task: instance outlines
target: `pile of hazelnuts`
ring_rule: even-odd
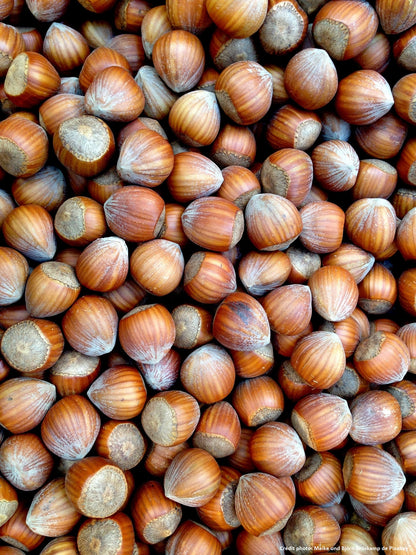
[[[222,551],[242,555],[277,555],[283,553],[416,553],[416,71],[416,4],[403,0],[0,0],[0,555],[35,553],[43,555],[219,555]]]

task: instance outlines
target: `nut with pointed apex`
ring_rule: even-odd
[[[263,472],[248,472],[240,477],[235,494],[235,508],[237,517],[246,531],[256,536],[268,535],[282,530],[286,524],[295,506],[295,488],[292,479],[288,477],[279,478]]]
[[[223,347],[212,343],[208,343],[193,350],[183,361],[180,370],[180,379],[185,390],[196,398],[200,403],[214,403],[222,400],[230,394],[233,388],[235,380],[235,368],[231,357]]]
[[[98,238],[85,247],[78,258],[75,269],[77,277],[82,285],[93,291],[104,292],[110,291],[116,289],[122,285],[127,277],[129,266],[128,248],[125,241],[121,238],[112,236],[102,238]]]
[[[322,263],[324,266],[331,265],[341,266],[350,272],[357,284],[361,282],[373,267],[375,260],[374,256],[357,246],[349,243],[342,243],[338,249],[328,254],[322,259]]]
[[[386,525],[382,532],[382,539],[383,545],[387,546],[386,549],[386,555],[392,555],[396,549],[412,549],[413,543],[413,537],[416,526],[416,522],[415,513],[412,511],[407,511],[396,515]]]
[[[211,145],[217,136],[220,129],[220,111],[216,96],[213,92],[201,90],[194,90],[184,94],[175,101],[169,112],[169,124],[170,128],[178,138],[183,143],[192,147],[201,147]],[[204,112],[204,117],[201,121],[200,114]]]
[[[205,53],[200,39],[195,35],[187,31],[180,29],[167,31],[158,38],[154,44],[152,52],[152,58],[155,69],[170,89],[177,93],[185,92],[191,90],[198,82],[202,74],[205,63]]]
[[[335,384],[342,376],[345,369],[346,359],[345,352],[341,341],[337,334],[329,331],[315,331],[306,335],[298,340],[290,357],[290,361],[295,371],[310,385],[319,389],[327,389]]]
[[[117,172],[122,179],[130,183],[151,187],[155,187],[161,184],[170,174],[174,165],[174,156],[172,148],[169,142],[154,130],[144,128],[136,131],[127,137],[121,146],[117,163]]]
[[[62,330],[66,339],[72,348],[88,356],[100,356],[111,352],[115,345],[117,337],[117,332],[118,318],[117,313],[110,301],[103,297],[95,295],[85,295],[78,298],[65,314],[62,320]]]
[[[312,302],[315,311],[326,320],[335,322],[344,320],[350,316],[356,307],[359,297],[358,288],[353,277],[348,270],[340,266],[323,266],[313,273],[308,282],[312,296]]]
[[[357,70],[344,77],[339,83],[337,92],[335,98],[335,108],[340,117],[350,124],[359,126],[372,124],[388,113],[394,104],[394,100],[390,86],[387,80],[379,73],[373,70]]]
[[[122,347],[127,354],[134,360],[141,363],[157,363],[165,356],[173,345],[175,338],[175,325],[172,316],[165,306],[159,303],[151,304],[139,305],[121,318],[119,324],[118,337]]]
[[[164,476],[164,488],[165,496],[187,507],[199,507],[204,505],[212,499],[217,492],[221,481],[221,475],[220,468],[215,458],[205,450],[196,447],[185,449],[176,455],[170,464]]]
[[[351,438],[357,443],[365,445],[372,445],[383,444],[391,440],[397,436],[401,430],[402,426],[402,415],[399,403],[389,392],[382,390],[373,390],[361,394],[355,397],[350,404],[350,408],[352,416],[352,425],[350,431]]]
[[[132,253],[130,257],[130,272],[131,276],[138,285],[146,291],[156,296],[163,296],[168,294],[175,290],[181,282],[185,263],[181,248],[177,243],[163,239],[154,239],[141,244]]]
[[[314,111],[306,110],[288,103],[278,108],[272,115],[267,123],[266,134],[266,139],[269,145],[275,150],[283,148],[294,148],[302,150],[308,150],[316,141],[321,133],[322,125],[320,118]]]
[[[177,95],[171,91],[158,74],[155,68],[149,65],[142,65],[139,69],[135,77],[135,79],[141,88],[145,98],[144,114],[149,117],[157,120],[161,120],[169,114],[171,108],[177,99]]]
[[[284,74],[284,86],[289,95],[298,105],[307,110],[316,110],[322,108],[332,100],[336,93],[338,84],[338,77],[336,68],[327,51],[321,48],[306,48],[292,56],[287,65]]]
[[[244,218],[243,211],[231,201],[219,197],[211,196],[199,198],[189,203],[186,207],[181,217],[183,229],[188,239],[197,245],[205,249],[220,252],[224,252],[229,250],[235,246],[241,239],[244,231]]]
[[[46,261],[35,267],[31,273],[27,281],[25,291],[25,302],[27,310],[32,317],[39,318],[48,318],[60,314],[69,308],[78,297],[81,287],[74,270],[71,266],[65,263],[52,261]]]
[[[132,121],[142,113],[145,103],[145,97],[140,87],[127,69],[119,66],[109,66],[96,74],[85,93],[85,109],[87,113],[103,119],[107,121],[124,122]]]
[[[216,311],[213,322],[213,334],[215,339],[225,347],[234,350],[250,351],[257,348],[264,346],[270,342],[270,328],[267,316],[265,311],[259,302],[249,294],[241,292],[236,292],[230,294],[221,302]]]
[[[98,435],[100,428],[100,416],[90,401],[81,395],[69,395],[61,399],[52,406],[47,413],[44,418],[41,425],[41,436],[43,441],[49,450],[54,454],[60,457],[71,460],[76,460],[86,456],[92,447]]]
[[[98,409],[109,418],[117,420],[129,420],[138,416],[142,411],[146,401],[147,395],[145,384],[139,371],[132,366],[124,365],[117,365],[106,370],[95,379],[90,386],[87,392],[87,396]]]
[[[306,444],[313,449],[317,451],[324,451],[331,450],[342,442],[348,435],[351,427],[352,421],[351,413],[349,409],[347,401],[337,396],[326,393],[317,393],[315,394],[310,394],[300,399],[295,405],[292,411],[291,417],[292,425]]]
[[[138,363],[138,366],[147,386],[156,391],[161,391],[169,389],[174,385],[179,375],[181,362],[181,356],[178,351],[172,348],[168,352],[159,362],[154,364],[144,363]]]
[[[359,502],[370,504],[388,501],[398,494],[405,484],[406,479],[401,467],[394,457],[382,449],[374,446],[362,446],[358,445],[349,449],[345,456],[343,464],[343,473],[346,491]]]
[[[392,272],[381,263],[375,263],[371,269],[364,278],[358,285],[359,295],[358,305],[368,314],[379,315],[387,313],[393,306],[397,298],[397,285],[396,280]]]
[[[41,262],[51,260],[54,256],[57,248],[53,225],[52,217],[46,209],[41,206],[34,204],[29,204],[16,207],[4,218],[2,229],[4,238],[7,244],[14,248],[25,256],[37,262]]]
[[[223,181],[223,176],[219,167],[209,158],[198,152],[188,151],[180,152],[175,155],[173,168],[167,180],[169,191],[176,202],[181,203],[187,203],[200,197],[210,195],[218,191]]]
[[[413,3],[409,3],[405,1],[395,2],[391,0],[376,0],[375,7],[380,20],[380,24],[386,34],[393,35],[399,34],[411,28],[416,22],[416,8]]]
[[[394,239],[396,232],[396,215],[393,207],[388,200],[381,198],[362,198],[350,204],[345,213],[345,230],[352,243],[358,246],[376,256],[381,253],[391,245]]]
[[[238,275],[247,292],[254,296],[259,296],[264,295],[273,290],[284,283],[290,274],[291,268],[291,262],[288,254],[280,251],[268,252],[259,252],[252,250],[242,256],[238,266]]]
[[[49,537],[59,537],[70,533],[81,518],[81,515],[68,498],[65,488],[65,479],[61,477],[52,480],[41,488],[33,497],[28,512],[26,522],[29,528],[36,533]]]
[[[302,231],[302,223],[300,214],[293,202],[283,197],[273,193],[262,193],[253,196],[247,204],[245,212],[245,220],[248,236],[254,247],[260,250],[265,251],[285,250],[289,245],[295,241]]]
[[[228,117],[236,123],[240,125],[250,125],[260,120],[267,112],[271,106],[272,96],[272,79],[271,74],[258,63],[253,61],[239,61],[233,63],[225,68],[220,74],[215,85],[215,92],[219,104]]]
[[[250,451],[251,457],[256,467],[259,471],[268,473],[278,477],[291,476],[300,470],[305,462],[305,451],[301,439],[293,428],[284,422],[271,421],[263,424],[255,430],[250,442]]]
[[[44,416],[55,401],[56,397],[56,390],[55,386],[46,381],[35,378],[27,377],[19,377],[5,380],[0,385],[0,425],[13,434],[21,434],[35,428],[42,421]]]
[[[21,299],[24,293],[27,279],[29,274],[29,265],[25,257],[19,252],[12,248],[2,246],[0,249],[0,276],[1,280],[0,287],[0,306],[6,306],[11,305]]]
[[[17,178],[13,181],[11,191],[14,199],[19,205],[26,204],[38,204],[50,212],[54,212],[64,201],[68,190],[63,172],[57,167],[51,165],[47,165],[34,175],[26,178]]]
[[[198,302],[206,304],[215,304],[223,300],[228,294],[233,293],[236,289],[236,277],[234,267],[230,261],[225,256],[220,253],[205,251],[197,251],[191,255],[184,268],[184,291],[193,299]]]
[[[332,202],[323,200],[321,201],[313,201],[306,204],[300,209],[300,213],[302,225],[302,229],[299,237],[302,244],[308,251],[318,254],[324,254],[332,252],[339,248],[342,242],[344,229],[345,218],[345,214],[341,207]]]
[[[312,316],[312,301],[311,290],[307,285],[299,284],[291,284],[277,287],[265,295],[261,301],[262,306],[266,312],[270,325],[272,331],[278,333],[286,335],[297,335],[303,332],[309,324]]]
[[[347,141],[335,140],[330,140],[323,142],[314,148],[311,155],[314,171],[314,177],[321,187],[327,190],[337,192],[346,191],[352,188],[355,184],[358,174],[360,161],[358,155],[355,150]]]
[[[161,5],[150,9],[144,15],[141,27],[141,33],[143,45],[146,56],[150,59],[152,58],[152,53],[154,45],[158,38],[172,29],[168,16],[166,5]],[[132,2],[133,6],[134,2]]]
[[[104,205],[105,218],[108,226],[112,232],[121,237],[127,241],[140,242],[156,238],[162,230],[165,219],[165,203],[162,197],[156,192],[146,187],[130,185],[121,188],[111,195]]]
[[[67,72],[73,70],[81,65],[90,52],[90,49],[86,40],[82,34],[75,29],[63,23],[55,21],[48,28],[43,39],[43,53],[48,59],[57,69],[61,73]]]
[[[12,486],[22,491],[28,492],[36,490],[46,483],[52,471],[54,465],[54,461],[52,455],[43,443],[39,436],[33,433],[26,433],[12,435],[5,439],[0,446],[0,470],[5,479],[7,479]]]

